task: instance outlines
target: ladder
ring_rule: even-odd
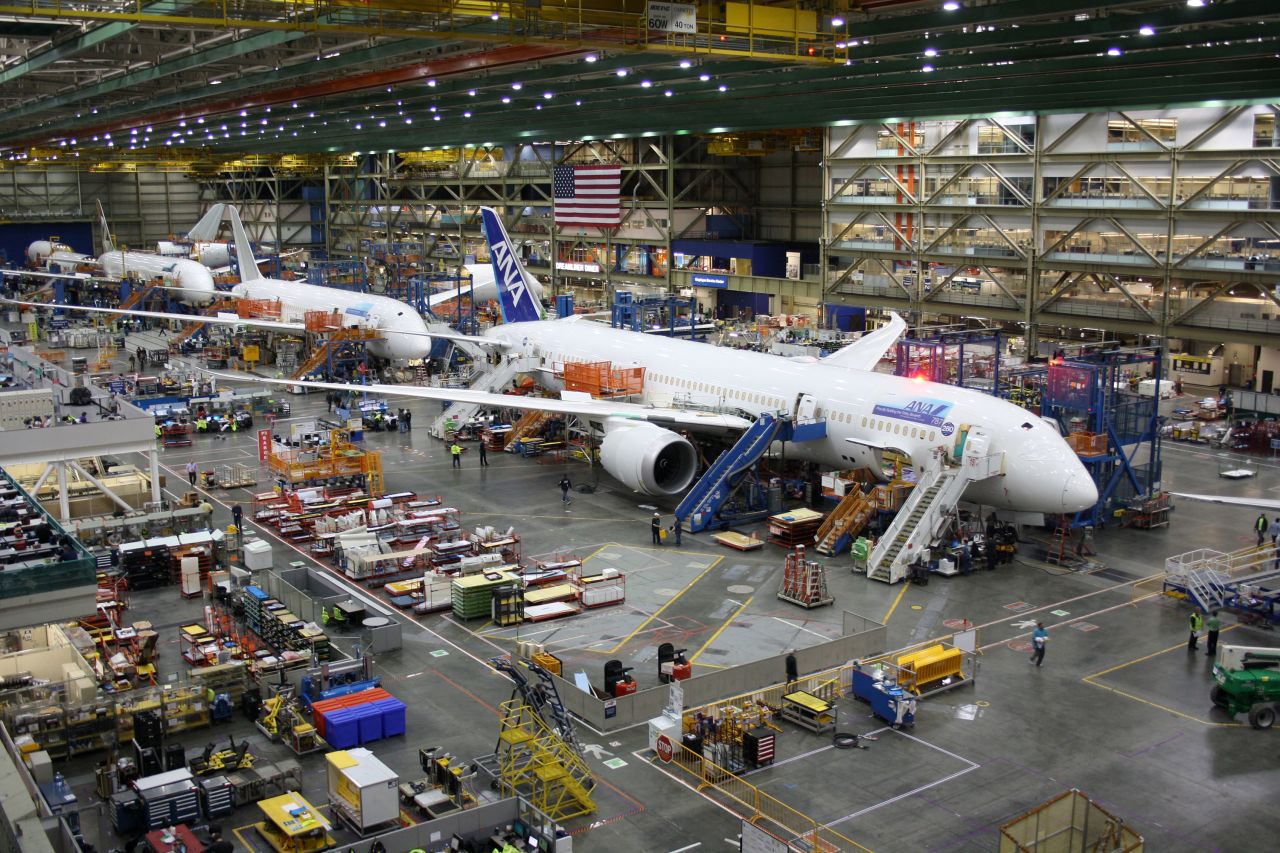
[[[551,710],[551,724],[557,734],[578,753],[582,751],[571,716],[562,704],[554,678],[550,672],[538,664],[531,662],[516,663],[504,656],[489,660],[497,670],[511,678],[515,685],[515,693],[519,694],[524,703],[545,717],[544,707]],[[521,670],[522,665],[538,677],[540,684],[533,685]],[[594,787],[594,781],[590,781],[589,787]]]
[[[789,439],[791,422],[788,416],[765,412],[742,435],[732,447],[722,452],[690,489],[675,510],[677,523],[686,523],[689,531],[695,533],[705,530],[719,523],[718,514],[751,469],[767,451],[772,441]],[[763,517],[768,510],[750,514]],[[746,516],[739,516],[740,520],[746,520]]]
[[[803,607],[810,608],[831,604],[834,599],[828,594],[825,569],[821,564],[807,559],[804,546],[799,545],[786,557],[783,579],[777,594],[778,598]]]
[[[871,519],[876,510],[876,502],[860,490],[855,488],[850,491],[827,517],[819,528],[815,537],[816,546],[815,550],[820,554],[832,556],[845,550]]]
[[[144,302],[151,294],[154,289],[154,285],[147,285],[134,288],[126,298],[119,305],[119,309],[124,310],[129,310],[134,308]]]

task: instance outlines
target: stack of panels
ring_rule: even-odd
[[[518,578],[510,572],[491,572],[483,574],[453,579],[451,588],[451,597],[453,613],[458,619],[467,620],[479,618],[491,618],[493,594],[495,589],[503,584],[518,583]]]

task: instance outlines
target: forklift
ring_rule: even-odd
[[[1213,671],[1215,683],[1210,692],[1210,697],[1214,704],[1233,716],[1247,712],[1250,725],[1259,730],[1269,729],[1274,725],[1280,704],[1280,648],[1254,647],[1226,645],[1220,647]]]

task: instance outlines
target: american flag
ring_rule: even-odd
[[[554,221],[556,226],[617,227],[620,222],[621,165],[563,165],[555,167],[553,177]]]

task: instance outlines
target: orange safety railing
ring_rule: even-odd
[[[565,362],[564,367],[565,390],[585,392],[597,397],[614,397],[642,393],[644,385],[644,367],[614,369],[609,361],[599,362]]]
[[[343,324],[343,315],[336,311],[306,311],[304,315],[304,324],[306,331],[316,333],[328,333],[341,328]]]
[[[275,300],[265,299],[239,299],[236,303],[237,316],[247,318],[279,319],[281,315],[281,303]]]

